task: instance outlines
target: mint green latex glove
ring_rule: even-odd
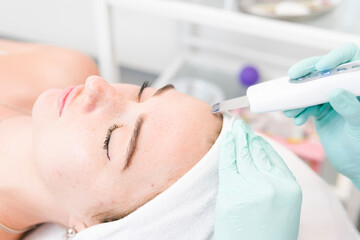
[[[302,197],[301,189],[295,178],[282,159],[271,146],[271,145],[262,138],[255,135],[253,131],[240,120],[236,120],[233,125],[231,133],[229,131],[222,141],[220,149],[219,170],[219,186],[215,212],[215,240],[237,240],[241,239],[262,240],[293,240],[297,239],[299,226]]]
[[[305,123],[310,116],[314,116],[315,126],[323,147],[328,157],[337,171],[350,178],[357,188],[360,190],[360,104],[356,96],[346,90],[340,89],[336,89],[329,95],[329,103],[319,105],[306,108],[285,111],[285,115],[294,119],[294,124],[299,125]],[[305,75],[315,70],[328,70],[344,63],[353,61],[360,60],[360,51],[356,45],[350,43],[343,45],[324,56],[320,57],[314,57],[303,60],[293,66],[289,69],[288,73],[291,78],[297,78]]]

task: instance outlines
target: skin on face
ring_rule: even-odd
[[[211,147],[211,143],[216,139],[220,131],[222,123],[221,118],[211,114],[211,106],[199,100],[171,89],[154,96],[157,89],[153,88],[145,88],[140,100],[138,100],[139,86],[124,84],[117,84],[111,85],[101,78],[96,76],[90,76],[84,85],[79,85],[72,91],[62,112],[59,117],[58,98],[63,89],[51,89],[43,93],[37,100],[33,109],[34,146],[36,157],[35,166],[46,188],[57,204],[73,218],[89,226],[97,223],[100,220],[91,218],[97,213],[90,209],[95,209],[100,212],[116,209],[122,212],[134,210],[170,186],[183,175],[201,159]],[[132,137],[139,115],[143,120],[138,136],[137,146],[129,165],[125,168],[129,142]],[[103,149],[104,141],[109,128],[114,125],[120,126],[112,132],[109,144],[109,160],[107,156],[107,151]]]

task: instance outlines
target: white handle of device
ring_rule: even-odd
[[[251,112],[256,113],[275,111],[281,111],[311,106],[328,102],[329,96],[332,91],[337,88],[342,88],[352,93],[357,96],[360,96],[360,71],[354,71],[321,78],[315,80],[301,81],[297,83],[291,82],[288,76],[254,85],[247,89],[247,96]]]

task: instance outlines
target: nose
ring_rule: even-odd
[[[92,110],[97,106],[103,103],[103,102],[107,102],[109,99],[117,97],[117,98],[120,96],[116,96],[116,91],[107,81],[102,78],[98,76],[91,76],[89,77],[88,77],[85,83],[85,100],[86,110]]]
[[[85,87],[86,91],[87,91],[92,94],[100,93],[104,91],[104,88],[106,88],[106,85],[110,85],[104,79],[98,76],[91,76],[89,77],[88,77],[85,83]]]

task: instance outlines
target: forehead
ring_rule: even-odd
[[[138,157],[149,156],[160,158],[166,158],[174,160],[179,159],[196,159],[197,161],[205,154],[209,147],[209,139],[212,138],[216,131],[215,127],[216,117],[212,115],[210,106],[203,102],[175,91],[163,97],[155,98],[149,102],[146,108],[149,111],[144,122],[141,132],[141,137],[139,140],[139,152]],[[141,156],[142,152],[145,155]]]

